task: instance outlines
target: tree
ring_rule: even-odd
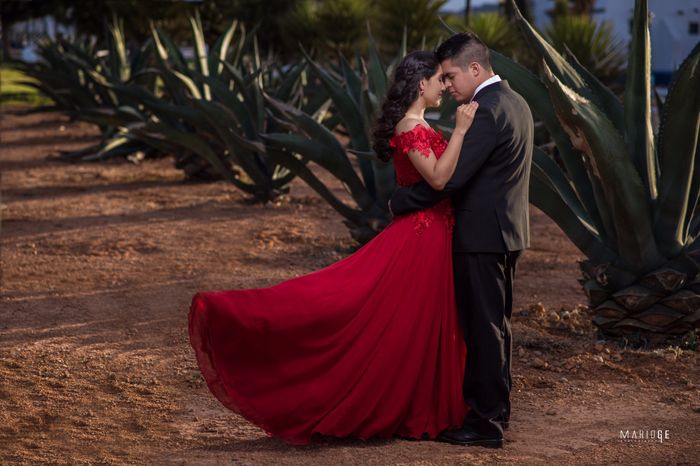
[[[554,20],[571,15],[578,16],[585,16],[589,17],[592,15],[595,4],[595,0],[555,0],[553,8],[546,13]]]
[[[439,22],[439,11],[447,0],[377,0],[376,5],[377,10],[374,30],[383,44],[388,44],[392,48],[386,51],[393,56],[398,51],[405,28],[407,34],[407,47],[409,51],[421,48],[432,48],[444,33]]]

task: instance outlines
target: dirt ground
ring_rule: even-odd
[[[186,184],[170,158],[141,163],[67,164],[46,158],[59,150],[82,148],[95,140],[95,130],[52,114],[24,116],[6,110],[1,119],[2,208],[0,324],[0,464],[481,464],[697,464],[700,456],[700,382],[697,352],[676,349],[640,350],[597,339],[577,280],[580,254],[548,218],[532,208],[532,247],[522,256],[514,318],[514,374],[513,415],[505,449],[466,448],[429,441],[388,441],[324,440],[307,447],[292,447],[270,437],[238,416],[225,410],[210,394],[200,376],[187,338],[186,319],[191,296],[201,290],[260,287],[323,267],[352,252],[352,243],[340,217],[299,181],[294,183],[289,199],[268,207],[247,204],[240,192],[227,183]],[[668,431],[664,441],[620,439],[620,431]]]

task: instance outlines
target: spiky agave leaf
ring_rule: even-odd
[[[130,68],[127,56],[126,45],[123,28],[123,20],[113,14],[111,24],[107,24],[106,28],[108,32],[107,36],[108,48],[109,52],[108,61],[110,65],[110,74],[123,82],[128,80],[130,76]]]
[[[353,90],[344,88],[340,83],[331,77],[329,73],[311,58],[306,51],[302,49],[302,52],[312,69],[320,79],[333,102],[338,113],[348,133],[351,140],[351,145],[353,149],[361,151],[366,151],[370,150],[369,140],[360,107],[360,102],[353,100],[351,92]],[[374,172],[370,162],[361,159],[359,163],[364,183],[373,198],[376,194],[375,187]]]
[[[266,95],[267,102],[273,113],[277,113],[291,133],[272,133],[261,135],[266,143],[262,144],[242,139],[241,143],[287,167],[304,181],[345,218],[353,236],[359,243],[365,243],[389,222],[386,212],[379,208],[363,187],[362,182],[354,171],[344,150],[336,138],[319,120],[292,106]],[[335,176],[341,181],[358,205],[359,209],[348,205],[337,197],[333,193],[308,166],[308,162],[313,162]]]
[[[579,61],[577,57],[564,45],[566,57],[569,62],[585,81],[590,90],[588,97],[592,99],[600,109],[604,111],[619,132],[623,135],[625,130],[624,113],[624,108],[620,99],[591,72],[584,67]]]
[[[544,71],[550,82],[548,86],[550,97],[564,128],[569,135],[574,146],[587,156],[592,168],[592,175],[600,180],[608,204],[611,210],[617,237],[617,249],[622,260],[633,270],[644,271],[649,270],[663,262],[663,256],[659,253],[653,233],[642,182],[630,160],[625,157],[627,148],[622,137],[603,113],[595,106],[559,81],[544,63]]]
[[[374,201],[367,191],[362,181],[357,175],[344,149],[333,134],[324,126],[304,112],[267,95],[267,101],[271,108],[288,121],[293,123],[300,134],[272,133],[261,136],[267,141],[273,143],[273,147],[279,149],[286,148],[319,165],[337,177],[344,183],[355,200],[361,208],[369,210],[373,208]]]
[[[119,18],[113,17],[111,23],[105,23],[108,54],[98,54],[92,46],[85,47],[79,42],[72,43],[65,39],[59,39],[55,42],[43,42],[40,47],[40,52],[45,62],[32,66],[38,77],[42,82],[41,87],[47,94],[52,95],[62,111],[68,113],[72,118],[96,124],[102,129],[102,141],[99,145],[81,150],[62,154],[63,160],[102,160],[111,156],[128,155],[127,148],[133,148],[134,152],[153,153],[147,146],[131,142],[127,145],[116,133],[116,127],[128,124],[133,117],[117,109],[131,106],[137,112],[138,104],[123,94],[116,93],[109,83],[127,83],[146,76],[150,47],[149,42],[133,53],[131,59],[127,53],[122,22]],[[156,84],[152,78],[139,81],[139,85],[149,86]],[[107,113],[111,113],[109,120],[114,123],[108,123],[104,117]],[[109,150],[116,144],[120,150]]]
[[[628,146],[628,153],[644,183],[646,197],[650,210],[657,196],[656,150],[651,117],[651,74],[650,55],[651,51],[647,0],[636,0],[632,26],[632,37],[630,43],[630,50],[624,96],[625,140]]]
[[[579,196],[573,197],[566,180],[572,180],[567,169],[563,175],[546,155],[535,153],[531,184],[531,200],[554,218],[564,231],[589,258],[580,263],[583,276],[581,281],[595,313],[594,322],[606,335],[653,334],[661,338],[697,330],[700,323],[700,312],[696,309],[700,301],[700,242],[692,233],[700,230],[696,207],[700,189],[700,179],[696,177],[700,126],[698,112],[700,94],[697,75],[698,57],[696,48],[674,77],[674,89],[665,103],[660,143],[650,159],[650,150],[654,148],[647,108],[650,100],[648,66],[648,36],[645,1],[637,0],[634,41],[630,65],[629,85],[624,105],[567,51],[568,66],[563,66],[528,25],[521,24],[525,37],[542,56],[548,94],[543,98],[536,79],[527,73],[514,73],[515,65],[496,55],[493,65],[503,67],[514,88],[523,94],[536,113],[552,111],[574,147],[586,156],[586,169],[592,181],[602,188],[604,196],[595,198],[596,205],[610,211],[616,237],[599,248],[594,228],[586,228],[585,217],[576,202],[580,195],[575,182],[572,186]],[[655,174],[645,166],[657,164],[657,157],[661,167],[658,201],[654,199]]]
[[[211,74],[220,75],[223,70],[223,66],[222,62],[225,62],[231,51],[231,45],[238,26],[238,20],[234,19],[226,30],[217,40],[210,50],[208,57],[208,68]]]
[[[676,256],[689,241],[690,220],[696,208],[700,194],[700,160],[698,156],[700,148],[700,64],[700,42],[682,64],[675,74],[664,105],[659,134],[658,152],[660,168],[659,191],[655,221],[655,234],[667,257]]]

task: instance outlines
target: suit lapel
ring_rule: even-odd
[[[479,99],[486,95],[493,92],[502,91],[511,88],[506,80],[502,80],[492,84],[485,87],[479,91],[476,95],[473,100],[479,102]]]

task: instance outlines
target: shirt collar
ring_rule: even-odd
[[[474,98],[479,91],[486,87],[490,85],[501,81],[501,79],[499,75],[494,75],[479,85],[476,89],[472,97],[472,99]]]

